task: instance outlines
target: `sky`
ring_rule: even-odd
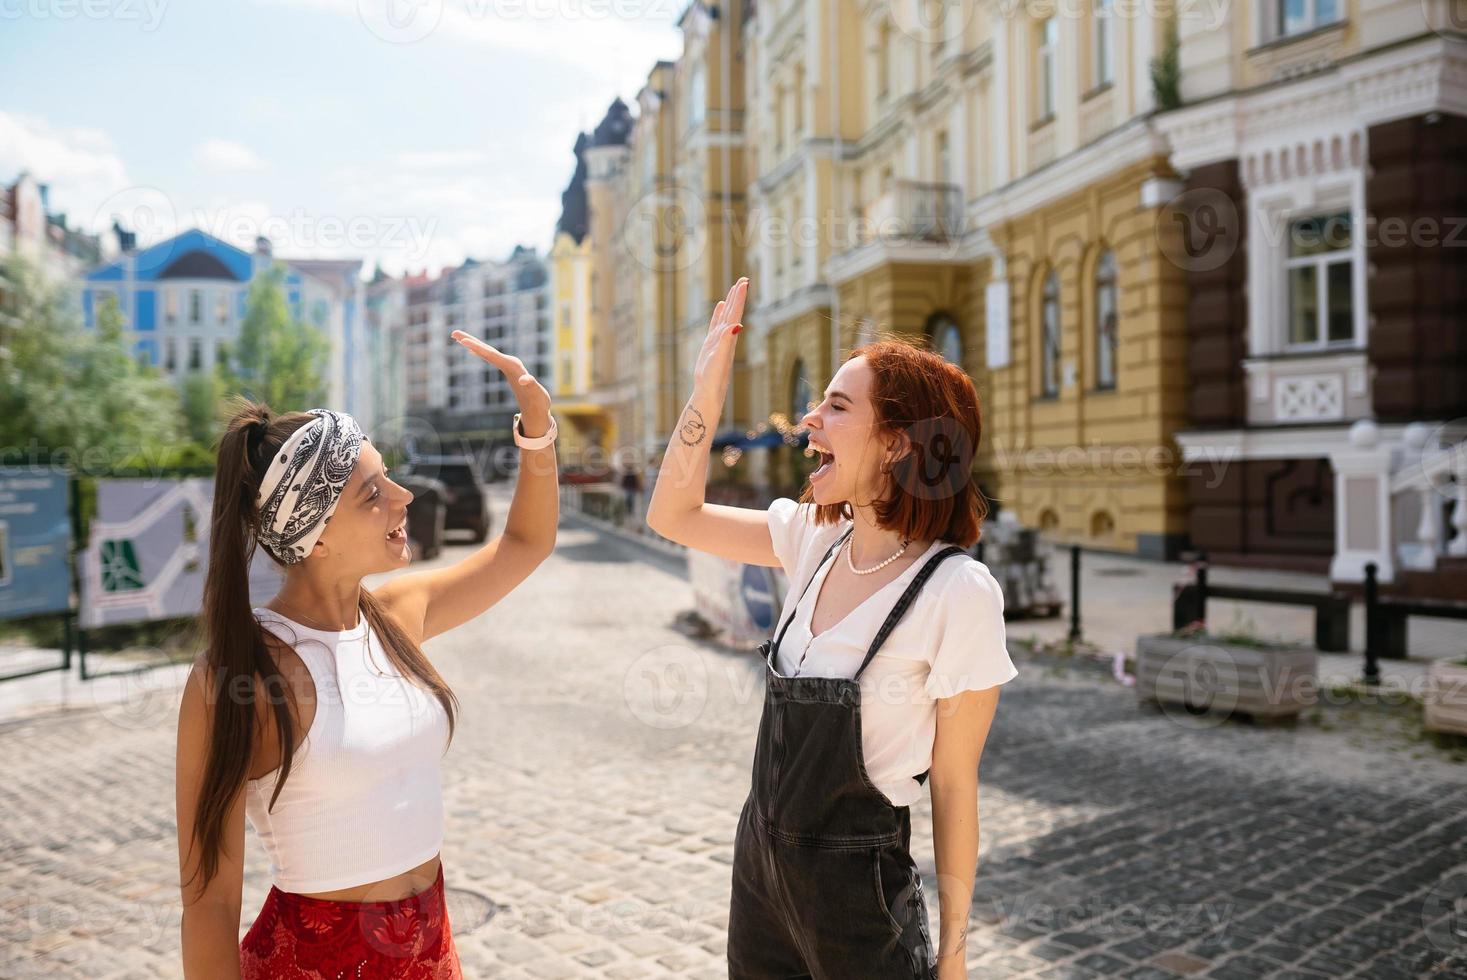
[[[147,243],[194,226],[247,248],[263,232],[284,257],[359,257],[394,274],[507,256],[516,244],[549,249],[564,187],[573,171],[576,132],[593,128],[618,94],[632,105],[656,59],[675,59],[682,45],[675,21],[687,0],[0,0],[0,180],[8,184],[23,169],[50,186],[50,205],[74,226],[101,229],[117,214]]]

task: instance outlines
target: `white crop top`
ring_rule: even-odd
[[[403,873],[440,852],[444,823],[440,763],[448,741],[447,715],[437,698],[398,673],[363,614],[352,631],[326,631],[304,626],[266,607],[253,610],[261,625],[293,647],[311,674],[317,691],[315,716],[292,761],[291,771],[272,810],[267,810],[279,769],[246,783],[246,815],[269,856],[271,881],[284,892],[323,892],[365,884]]]
[[[1007,683],[1019,674],[1007,651],[1002,589],[984,563],[962,556],[951,556],[940,563],[860,677],[862,749],[870,781],[896,806],[910,805],[921,797],[922,788],[916,777],[930,769],[936,735],[938,700]],[[779,622],[793,617],[777,653],[775,668],[782,676],[852,677],[897,599],[924,565],[946,542],[936,541],[898,577],[876,591],[837,623],[812,638],[811,619],[823,583],[834,563],[847,560],[838,552],[816,570],[828,547],[851,525],[849,519],[818,526],[814,521],[815,505],[786,497],[774,499],[767,511],[773,547],[790,581]]]

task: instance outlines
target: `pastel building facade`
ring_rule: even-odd
[[[268,242],[262,239],[251,253],[197,229],[122,255],[86,273],[82,281],[82,310],[87,327],[95,327],[98,308],[108,300],[116,301],[128,337],[140,361],[179,379],[192,372],[213,372],[223,350],[237,342],[251,284],[276,261]],[[327,403],[355,412],[361,390],[354,370],[362,332],[361,286],[352,281],[360,262],[316,264],[314,273],[295,262],[285,261],[285,298],[292,316],[322,331],[330,345],[325,380]]]

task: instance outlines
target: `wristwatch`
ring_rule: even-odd
[[[513,418],[512,427],[512,432],[515,444],[523,449],[536,450],[544,448],[550,445],[555,441],[557,434],[557,426],[555,418],[551,416],[548,430],[541,436],[532,438],[524,435],[521,425],[521,413],[516,413]]]

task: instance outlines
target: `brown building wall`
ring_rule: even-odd
[[[1229,160],[1194,169],[1186,183],[1187,190],[1182,200],[1191,204],[1166,215],[1205,228],[1221,228],[1221,237],[1209,246],[1230,251],[1228,259],[1214,268],[1206,253],[1198,253],[1197,260],[1187,272],[1188,300],[1186,319],[1187,326],[1188,420],[1190,428],[1233,428],[1246,423],[1246,389],[1242,362],[1247,353],[1247,310],[1246,195],[1240,181],[1237,160]]]
[[[1366,262],[1373,272],[1368,282],[1370,319],[1368,354],[1375,371],[1372,396],[1376,417],[1386,423],[1467,416],[1467,118],[1436,112],[1370,127],[1366,205],[1369,216]]]

